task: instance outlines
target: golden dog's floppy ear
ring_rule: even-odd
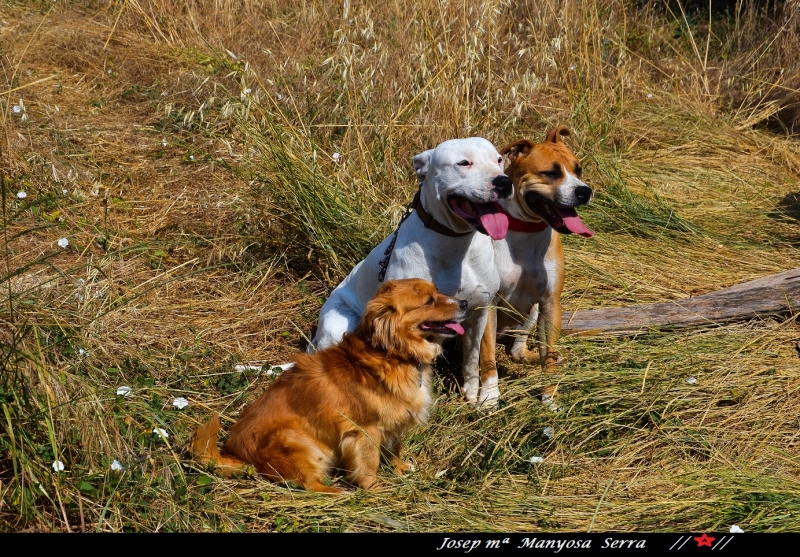
[[[552,129],[547,132],[545,141],[556,143],[560,142],[560,136],[566,136],[570,135],[570,131],[568,127],[564,125],[560,125]]]
[[[357,330],[357,335],[377,348],[381,348],[389,353],[398,352],[402,347],[402,341],[398,333],[398,325],[399,315],[392,303],[392,295],[394,288],[391,283],[386,283],[379,290],[375,297],[366,305],[364,313]]]
[[[527,155],[534,147],[534,143],[528,140],[522,139],[512,143],[500,150],[500,154],[508,156],[509,160],[513,163],[518,157]]]

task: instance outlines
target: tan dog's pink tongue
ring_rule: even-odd
[[[481,224],[489,236],[494,240],[503,240],[507,234],[509,223],[507,215],[500,212],[497,205],[492,203],[475,204]]]
[[[591,237],[595,234],[584,225],[577,213],[573,210],[571,215],[564,216],[563,214],[561,215],[565,226],[573,233],[586,237]]]
[[[453,330],[456,334],[462,335],[464,334],[464,330],[461,324],[459,323],[451,322],[453,323],[445,323],[444,326],[449,329]]]

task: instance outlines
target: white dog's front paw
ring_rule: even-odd
[[[479,386],[479,381],[475,380],[476,381],[469,381],[465,382],[463,389],[464,395],[467,402],[473,406],[477,406],[480,389]]]

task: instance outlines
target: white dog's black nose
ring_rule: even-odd
[[[497,194],[499,198],[506,198],[510,196],[512,192],[512,181],[508,176],[504,175],[500,175],[495,177],[491,182],[494,190]]]
[[[592,196],[592,189],[586,185],[582,185],[577,187],[574,192],[576,198],[580,204],[585,204],[589,202]]]

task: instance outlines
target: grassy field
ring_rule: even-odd
[[[417,472],[401,478],[382,468],[379,488],[331,498],[252,478],[223,479],[191,462],[185,448],[193,430],[216,411],[227,428],[270,382],[269,369],[305,347],[327,293],[393,228],[416,187],[410,158],[448,138],[481,135],[499,147],[520,138],[543,139],[547,127],[564,123],[596,198],[581,214],[595,238],[565,237],[567,310],[683,299],[798,266],[800,252],[800,4],[796,1],[511,1],[327,2],[320,0],[90,0],[26,2],[9,0],[0,14],[0,90],[3,245],[0,289],[0,531],[726,531],[735,523],[748,532],[800,531],[800,374],[798,314],[722,326],[628,337],[564,338],[560,410],[554,413],[535,398],[545,379],[536,367],[512,364],[500,349],[502,403],[496,412],[475,412],[461,400],[457,365],[440,364],[432,419],[407,440]]]

